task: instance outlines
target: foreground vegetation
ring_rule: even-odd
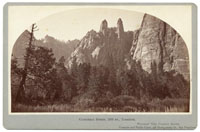
[[[100,106],[94,106],[96,105],[87,108],[85,107],[78,106],[74,106],[71,104],[56,104],[40,105],[32,106],[34,105],[15,104],[12,107],[12,112],[189,112],[188,101],[189,100],[183,99],[166,99],[162,100],[158,99],[155,99],[148,103],[141,102],[137,102],[137,104],[133,104],[130,99],[125,105],[122,103],[126,103],[121,100],[121,104],[118,103],[118,105],[112,106],[112,107],[108,105]]]

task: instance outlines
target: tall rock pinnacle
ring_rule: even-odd
[[[108,29],[108,24],[106,20],[103,20],[100,27],[100,32],[104,33],[102,34],[105,35],[106,35],[107,27]]]
[[[122,37],[124,33],[123,23],[121,19],[122,18],[119,18],[117,24],[117,30],[118,38],[122,38]]]

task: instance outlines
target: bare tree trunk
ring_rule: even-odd
[[[22,79],[21,79],[17,94],[15,101],[19,103],[24,103],[26,102],[25,93],[25,84],[27,75],[27,71],[28,67],[29,59],[31,48],[32,43],[33,39],[33,33],[35,28],[38,28],[34,25],[36,24],[32,24],[32,27],[30,35],[29,44],[29,45],[26,50],[25,60],[25,64],[22,75]]]

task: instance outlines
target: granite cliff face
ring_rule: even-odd
[[[155,63],[157,67],[157,71],[160,72],[175,70],[176,72],[181,73],[184,77],[185,79],[189,80],[189,60],[188,51],[186,45],[181,37],[174,29],[164,22],[157,18],[150,15],[145,14],[142,22],[141,27],[134,35],[134,39],[131,50],[132,59],[138,61],[140,61],[143,69],[148,72],[151,73],[151,66],[154,62]]]
[[[19,67],[20,65],[21,67],[24,66],[24,57],[26,50],[26,49],[28,46],[28,44],[30,36],[30,32],[27,30],[25,30],[18,38],[15,43],[12,50],[12,56],[18,58]]]

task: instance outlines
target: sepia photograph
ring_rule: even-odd
[[[38,21],[32,21],[26,29],[16,25],[14,21],[9,22],[14,26],[18,28],[10,34],[17,37],[10,37],[9,40],[13,45],[10,55],[10,75],[10,105],[11,113],[34,113],[59,112],[74,113],[78,112],[85,113],[100,113],[104,112],[109,113],[153,113],[158,113],[162,112],[169,113],[187,113],[191,112],[190,106],[191,96],[191,74],[189,50],[188,45],[185,40],[175,28],[167,22],[148,12],[141,12],[130,10],[111,8],[105,6],[97,7],[92,7],[76,8],[64,10],[56,13],[51,13]],[[26,12],[26,8],[21,8],[22,15]],[[37,9],[43,12],[42,6]],[[9,11],[15,11],[11,7]]]

